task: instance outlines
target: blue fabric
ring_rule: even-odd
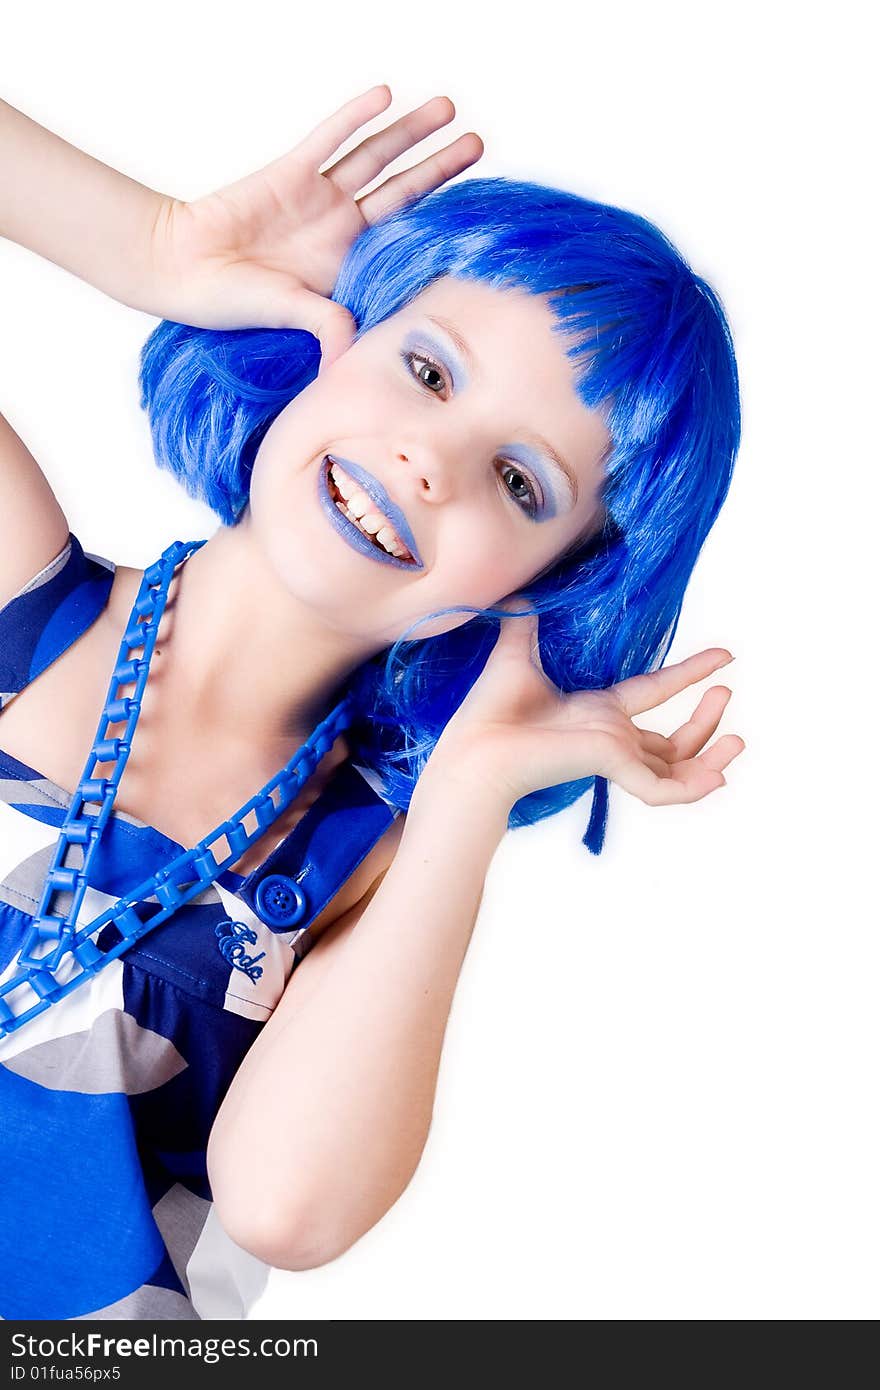
[[[0,1052],[0,1114],[3,1172],[0,1200],[0,1317],[72,1319],[110,1309],[112,1317],[198,1317],[185,1270],[210,1208],[206,1147],[215,1116],[236,1072],[310,943],[307,929],[392,822],[396,814],[350,764],[344,762],[297,826],[247,878],[229,870],[87,984],[13,1036],[17,1050]],[[0,612],[0,692],[14,696],[74,642],[103,611],[112,585],[112,563],[86,557],[72,534],[64,552]],[[0,749],[0,814],[26,819],[3,822],[36,847],[0,881],[0,969],[10,965],[33,918],[54,843],[51,833],[65,819],[69,795],[26,764]],[[181,846],[154,828],[114,813],[96,850],[89,887],[110,903],[181,852]],[[271,872],[301,878],[309,909],[295,931],[272,933],[254,911],[256,887]],[[262,964],[249,976],[222,948],[231,929],[248,942]],[[96,939],[106,952],[119,937],[110,925]],[[105,986],[113,970],[121,973],[121,985]],[[81,925],[98,914],[80,914]],[[135,909],[151,916],[149,903]]]
[[[0,1224],[0,1271],[3,1319],[70,1318],[114,1302],[144,1282],[161,1261],[165,1250],[139,1177],[139,1165],[126,1097],[118,1094],[88,1095],[47,1089],[12,1074],[0,1067],[0,1110],[4,1116],[2,1220]]]
[[[114,567],[85,555],[78,539],[71,533],[68,540],[69,554],[62,551],[53,563],[60,562],[41,583],[38,575],[32,583],[37,586],[15,597],[0,612],[0,710],[8,700],[8,696],[19,692],[48,666],[87,629],[105,606],[112,586]]]
[[[324,792],[280,845],[242,883],[238,893],[256,911],[256,894],[260,883],[269,876],[279,874],[294,878],[305,896],[308,909],[303,925],[317,916],[334,896],[340,883],[350,875],[394,819],[394,814],[350,764],[343,763]]]

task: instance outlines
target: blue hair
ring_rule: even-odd
[[[598,689],[662,665],[675,635],[688,580],[730,485],[740,434],[739,386],[731,335],[722,304],[712,287],[695,273],[665,235],[643,217],[554,188],[499,177],[466,179],[411,202],[360,233],[342,265],[332,298],[352,312],[359,335],[399,310],[441,275],[471,278],[500,289],[518,288],[546,296],[575,369],[576,389],[584,405],[601,413],[612,439],[600,495],[604,513],[603,527],[518,591],[539,615],[540,656],[548,676],[564,692]],[[226,525],[234,525],[247,505],[251,471],[259,444],[277,414],[316,376],[321,353],[316,339],[302,330],[264,329],[214,331],[164,321],[150,334],[141,355],[141,404],[148,412],[157,463],[175,473],[189,494],[207,503]],[[420,640],[403,637],[353,672],[337,695],[350,694],[357,715],[348,732],[353,758],[379,775],[388,798],[404,809],[436,740],[482,670],[497,637],[502,609],[457,609],[474,615],[450,632]],[[513,806],[509,827],[531,824],[566,807],[593,787],[592,812],[583,842],[594,855],[602,850],[607,822],[608,782],[597,775],[531,793]]]

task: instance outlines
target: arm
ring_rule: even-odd
[[[508,809],[497,793],[459,782],[437,763],[425,770],[414,794],[397,853],[373,897],[348,915],[358,926],[336,942],[313,991],[308,988],[307,968],[322,943],[301,963],[280,1004],[241,1066],[219,1113],[208,1150],[209,1173],[220,1220],[237,1242],[277,1268],[302,1269],[333,1260],[375,1224],[403,1192],[416,1168],[429,1132],[442,1043],[453,994],[480,904],[486,873],[507,826]]]
[[[4,606],[23,586],[59,553],[66,543],[69,529],[66,517],[38,463],[8,421],[0,413],[0,607]]]
[[[0,234],[71,271],[107,293],[136,307],[149,269],[149,245],[158,211],[166,199],[89,157],[0,100]],[[11,425],[0,415],[0,605],[5,604],[27,580],[60,551],[68,536],[68,522],[42,469]]]
[[[345,256],[362,229],[398,204],[438,187],[480,157],[483,144],[475,134],[463,136],[413,167],[390,177],[359,199],[354,196],[392,161],[453,118],[454,108],[448,99],[438,96],[370,137],[322,172],[320,168],[343,142],[386,107],[392,96],[385,85],[369,89],[320,123],[298,146],[260,170],[192,203],[153,191],[80,151],[6,103],[0,102],[0,233],[65,268],[121,302],[161,318],[208,329],[302,328],[319,338],[325,356],[345,351],[356,331],[349,311],[329,298]]]
[[[651,806],[695,801],[726,783],[722,771],[745,747],[738,735],[726,735],[700,752],[717,727],[731,691],[721,686],[706,692],[692,717],[669,737],[635,725],[631,717],[659,704],[733,659],[725,649],[711,648],[671,667],[626,679],[605,690],[563,693],[549,681],[540,663],[536,618],[527,612],[506,617],[489,661],[442,733],[416,788],[396,856],[372,899],[336,926],[358,924],[346,939],[334,941],[325,972],[304,995],[296,993],[308,956],[241,1067],[219,1112],[208,1150],[209,1173],[220,1218],[235,1241],[276,1266],[300,1269],[327,1262],[346,1249],[386,1212],[412,1177],[429,1130],[441,1046],[454,989],[477,914],[487,870],[516,801],[533,791],[591,775],[607,776]]]
[[[347,250],[361,230],[399,201],[431,191],[479,158],[483,147],[476,135],[464,136],[410,168],[387,178],[358,200],[353,195],[391,162],[453,118],[453,104],[440,96],[367,138],[322,173],[319,168],[343,142],[387,106],[392,94],[385,86],[371,88],[322,122],[299,146],[258,172],[191,203],[155,192],[80,151],[9,104],[0,100],[0,234],[62,267],[119,301],[157,317],[214,330],[257,326],[303,328],[319,338],[325,363],[345,349],[355,331],[350,312],[328,298]],[[0,417],[0,604],[65,544],[68,524],[40,467],[13,430]]]
[[[64,268],[113,297],[135,308],[145,308],[153,230],[169,199],[144,186],[77,149],[8,104],[0,100],[0,234]]]

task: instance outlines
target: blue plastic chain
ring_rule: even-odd
[[[97,846],[105,828],[128,756],[171,579],[178,564],[207,542],[175,542],[145,571],[121,645],[93,746],[67,812],[32,924],[27,930],[11,976],[0,985],[0,1037],[13,1032],[90,979],[133,944],[201,892],[222,871],[232,866],[290,805],[340,732],[351,723],[352,711],[347,698],[340,702],[278,773],[231,817],[189,850],[182,853],[78,931],[76,924]],[[93,938],[112,922],[122,938],[104,952]],[[64,917],[49,911],[56,892],[72,891],[72,903]],[[69,866],[67,856],[73,846],[82,847],[82,865]],[[97,763],[115,763],[108,777],[92,776]],[[123,736],[108,736],[109,726],[126,722]],[[59,968],[74,972],[62,981],[55,977]],[[133,694],[122,697],[119,690],[134,683]],[[137,660],[130,654],[138,648],[144,649]],[[87,810],[92,804],[100,808],[95,815]],[[155,894],[157,904],[144,901]]]

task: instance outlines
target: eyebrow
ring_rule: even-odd
[[[572,506],[576,504],[578,499],[578,484],[576,474],[572,468],[542,436],[524,432],[534,445],[546,453],[549,460],[561,474],[569,492]],[[476,363],[471,349],[453,323],[439,316],[427,313],[426,318],[437,327],[447,334],[465,361],[468,368],[472,374],[477,375]]]

